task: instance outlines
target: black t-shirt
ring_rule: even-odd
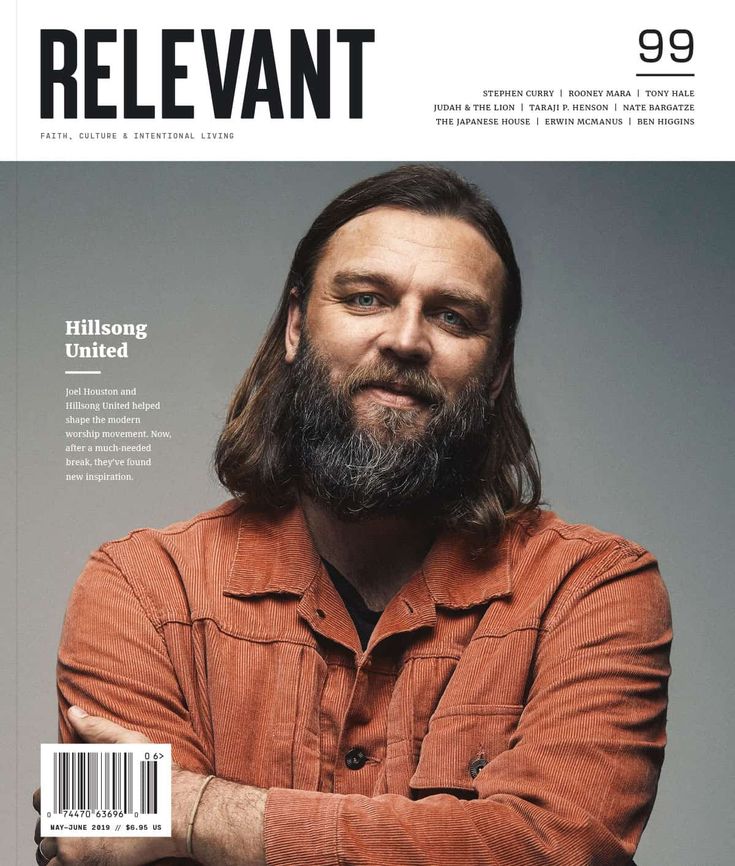
[[[325,560],[322,560],[328,573],[341,597],[355,625],[363,650],[366,648],[371,635],[383,611],[374,611],[367,607],[359,593],[333,565]]]

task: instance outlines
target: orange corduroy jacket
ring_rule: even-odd
[[[274,517],[254,516],[233,502],[163,530],[141,529],[94,552],[75,587],[66,613],[58,664],[62,741],[74,740],[63,714],[71,702],[145,733],[154,742],[172,742],[174,759],[185,768],[268,789],[264,832],[268,866],[600,866],[629,863],[652,807],[664,751],[670,617],[667,595],[652,555],[628,540],[582,525],[569,525],[547,510],[534,520],[514,521],[490,555],[476,559],[459,536],[440,535],[420,570],[388,604],[364,653],[351,619],[316,553],[299,506]]]

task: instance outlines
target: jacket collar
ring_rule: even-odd
[[[290,509],[264,515],[242,512],[239,526],[236,551],[224,590],[224,594],[247,597],[275,593],[287,593],[302,596],[321,569],[321,561],[313,545],[303,513],[298,505]]]
[[[455,533],[446,532],[440,535],[430,550],[422,566],[423,577],[436,605],[449,608],[462,609],[488,602],[492,599],[512,595],[512,576],[510,564],[510,531],[507,531],[498,544],[476,556],[469,542]]]
[[[321,560],[313,545],[301,506],[296,506],[275,514],[261,515],[241,512],[236,551],[224,589],[224,594],[246,597],[275,593],[302,596],[321,570]],[[479,556],[474,556],[469,544],[455,533],[446,532],[439,536],[429,552],[421,569],[404,588],[404,594],[414,582],[424,583],[435,604],[443,607],[462,609],[485,603],[492,599],[511,595],[512,579],[509,554],[510,540],[508,531],[495,547]]]

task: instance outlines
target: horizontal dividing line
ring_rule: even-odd
[[[695,73],[636,73],[636,77],[695,77]]]
[[[63,372],[67,375],[98,375],[103,372],[100,370],[67,370]]]

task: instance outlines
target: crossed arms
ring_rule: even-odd
[[[538,639],[533,678],[511,747],[492,758],[474,782],[474,800],[438,791],[418,799],[390,793],[374,797],[272,787],[268,791],[219,778],[208,785],[196,815],[193,849],[201,863],[282,866],[383,866],[387,863],[415,866],[615,866],[629,862],[651,808],[663,752],[670,623],[666,596],[651,557],[631,554],[570,592],[558,622]],[[80,629],[73,658],[62,647],[60,685],[64,714],[71,702],[158,742],[172,742],[174,757],[182,768],[174,778],[174,836],[162,850],[154,839],[145,853],[123,852],[134,859],[90,859],[89,863],[132,866],[162,857],[183,857],[182,840],[194,799],[205,777],[216,769],[192,719],[165,642],[146,614],[145,607],[122,574],[110,569],[77,589],[67,616],[66,629]],[[73,729],[63,715],[62,739],[77,740],[86,733],[75,721]],[[437,752],[453,749],[451,728]],[[126,641],[118,644],[105,638],[123,629]],[[123,714],[118,710],[120,693],[130,694]],[[83,840],[90,852],[100,840]],[[155,707],[157,723],[150,727],[151,707]],[[133,840],[116,840],[117,851]]]

